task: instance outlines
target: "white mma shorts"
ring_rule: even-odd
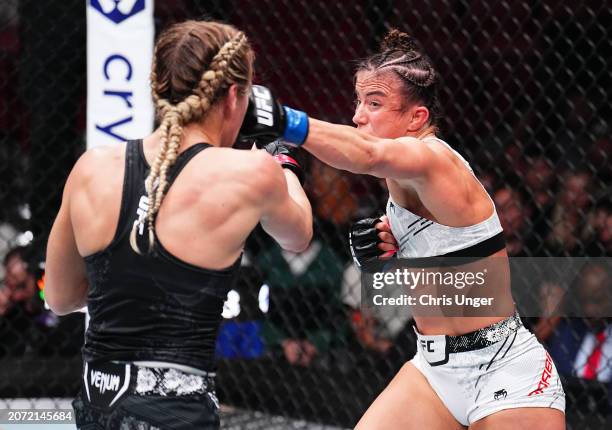
[[[565,412],[565,395],[558,373],[550,356],[536,338],[522,325],[519,315],[515,314],[509,318],[474,332],[459,336],[450,336],[440,335],[428,336],[417,333],[417,352],[411,362],[426,378],[439,397],[455,418],[464,426],[468,426],[481,419],[498,411],[515,408],[536,407],[553,408]]]

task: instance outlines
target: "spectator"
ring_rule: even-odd
[[[587,152],[587,158],[589,166],[596,172],[598,178],[604,183],[609,184],[612,179],[612,138],[605,136],[607,137],[602,137],[594,141],[589,148]],[[612,130],[607,125],[607,134],[610,135]]]
[[[549,340],[549,351],[554,360],[560,374],[604,382],[612,382],[612,325],[609,320],[612,315],[612,271],[610,265],[602,262],[586,264],[580,272],[577,284],[577,293],[580,315],[586,318],[569,318],[560,322],[557,330]]]
[[[358,193],[354,192],[355,185],[360,178],[347,172],[342,172],[332,168],[312,157],[309,180],[307,189],[313,205],[313,212],[315,216],[315,229],[320,232],[321,236],[325,237],[327,242],[333,249],[337,250],[338,256],[345,259],[349,257],[346,245],[346,234],[339,234],[340,231],[347,231],[349,222],[354,214],[358,209]]]
[[[351,262],[344,268],[341,297],[343,303],[348,306],[349,310],[351,325],[357,339],[364,348],[384,353],[387,351],[391,345],[388,334],[382,332],[382,322],[377,318],[376,307],[370,308],[362,306],[360,272],[355,265]]]
[[[265,283],[270,286],[270,302],[269,317],[264,325],[262,333],[269,347],[282,349],[282,353],[289,363],[308,367],[315,357],[325,352],[338,343],[343,343],[346,319],[339,300],[343,262],[331,248],[319,238],[314,240],[306,250],[298,254],[283,251],[274,244],[257,257],[257,266],[263,270]]]
[[[216,347],[216,354],[217,358],[234,359],[256,359],[262,357],[265,353],[265,346],[261,334],[261,325],[269,306],[269,287],[262,282],[260,271],[251,264],[251,254],[245,250],[241,264],[240,275],[232,290],[229,291],[223,309],[222,315],[224,319],[220,326]]]
[[[312,163],[311,175],[313,200],[316,202],[315,211],[318,218],[322,218],[331,222],[336,225],[347,225],[353,215],[357,209],[357,201],[350,191],[351,183],[349,175],[332,168],[315,159]]]
[[[493,197],[504,232],[507,246],[508,255],[513,256],[525,255],[525,242],[527,234],[526,229],[526,219],[529,218],[529,212],[524,203],[522,196],[516,191],[508,187],[497,189]]]
[[[546,246],[551,255],[556,255],[579,256],[584,254],[579,238],[579,230],[591,204],[592,200],[592,178],[589,172],[582,171],[580,172],[571,172],[565,175],[560,188],[561,190],[551,214],[551,220],[552,226],[550,231],[546,238]]]
[[[586,248],[585,254],[593,257],[604,256],[608,256],[612,255],[612,198],[611,189],[598,199],[593,209],[587,218],[582,234],[581,238]]]
[[[557,282],[545,281],[541,283],[538,294],[539,313],[540,317],[536,319],[534,326],[532,330],[539,341],[543,343],[547,341],[561,321],[560,315],[562,310],[563,304],[567,291]]]
[[[408,321],[411,317],[408,307],[367,306],[363,306],[361,295],[361,271],[351,262],[344,270],[342,286],[342,302],[350,308],[350,319],[353,330],[357,339],[364,348],[382,353],[387,353],[393,344],[393,341],[400,332],[405,329]],[[403,293],[399,289],[395,291],[397,295]]]
[[[10,292],[7,288],[3,287],[0,287],[0,317],[4,316],[7,312],[11,306],[12,302],[11,303]]]
[[[23,304],[26,311],[30,314],[39,314],[42,307],[42,302],[36,297],[38,289],[36,282],[36,268],[32,267],[35,263],[31,262],[30,253],[30,249],[23,247],[17,247],[8,252],[4,259],[5,278],[4,279],[5,287],[8,291],[10,300],[13,304]]]
[[[0,325],[9,330],[0,330],[0,343],[6,350],[0,350],[0,357],[7,350],[14,354],[20,356],[47,346],[46,337],[43,333],[47,333],[49,329],[56,327],[59,319],[50,311],[45,308],[44,303],[39,294],[38,280],[42,282],[42,271],[39,267],[35,252],[32,247],[17,247],[8,252],[4,260],[5,277],[4,286],[0,291]]]
[[[17,229],[11,224],[0,220],[0,260],[4,261],[6,254],[10,251],[11,247],[18,235]],[[4,265],[0,265],[0,279],[4,279],[5,274],[4,271]]]
[[[530,206],[530,210],[532,226],[531,234],[536,234],[538,242],[541,242],[548,232],[549,226],[550,213],[555,202],[556,175],[552,163],[547,157],[542,156],[538,156],[529,160],[530,169],[526,171],[524,179],[524,185],[527,204]]]

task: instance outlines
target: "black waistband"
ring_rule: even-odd
[[[153,367],[138,365],[132,363],[106,362],[95,361],[97,362],[85,362],[83,374],[83,391],[89,403],[103,409],[113,408],[125,396],[131,394],[151,396],[186,396],[207,394],[218,405],[215,392],[215,377],[214,373],[195,374],[171,367]]]
[[[447,347],[449,353],[455,353],[472,351],[482,349],[494,344],[506,338],[511,334],[516,331],[522,326],[522,322],[517,312],[515,314],[503,320],[478,330],[458,336],[446,336]]]
[[[441,257],[473,258],[476,259],[487,257],[505,248],[506,244],[503,231],[481,242],[466,248],[445,254]]]
[[[377,262],[363,269],[368,272],[381,271],[389,271],[398,264],[402,267],[415,267],[419,268],[442,267],[458,266],[472,263],[491,256],[497,252],[504,249],[506,244],[503,232],[497,234],[481,242],[463,249],[440,255],[428,257],[399,257],[383,261],[377,260]]]

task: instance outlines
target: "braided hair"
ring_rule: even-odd
[[[136,252],[141,253],[136,240],[136,232],[145,217],[148,230],[148,250],[152,249],[154,239],[155,219],[167,190],[169,171],[176,161],[185,125],[203,119],[211,107],[226,92],[230,85],[237,84],[240,92],[244,94],[248,87],[252,71],[253,53],[245,35],[232,26],[210,21],[188,21],[174,25],[162,33],[156,43],[151,74],[152,97],[154,102],[161,135],[160,140],[160,149],[152,165],[145,183],[149,203],[148,210],[134,226],[130,238],[130,244]]]
[[[356,72],[367,71],[383,72],[391,71],[400,79],[406,102],[413,103],[421,103],[428,108],[430,115],[429,123],[437,129],[442,119],[442,110],[438,95],[438,88],[439,78],[431,60],[424,52],[418,41],[409,35],[396,29],[391,29],[384,38],[380,45],[379,51],[359,63]]]

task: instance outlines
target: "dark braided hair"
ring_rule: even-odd
[[[366,71],[391,71],[399,78],[403,85],[404,98],[407,103],[402,104],[405,109],[408,103],[419,102],[428,108],[430,114],[429,123],[437,129],[442,119],[442,110],[438,95],[438,74],[434,69],[432,61],[424,52],[418,41],[414,38],[396,29],[391,29],[383,39],[378,52],[360,62],[357,68],[357,72]]]

